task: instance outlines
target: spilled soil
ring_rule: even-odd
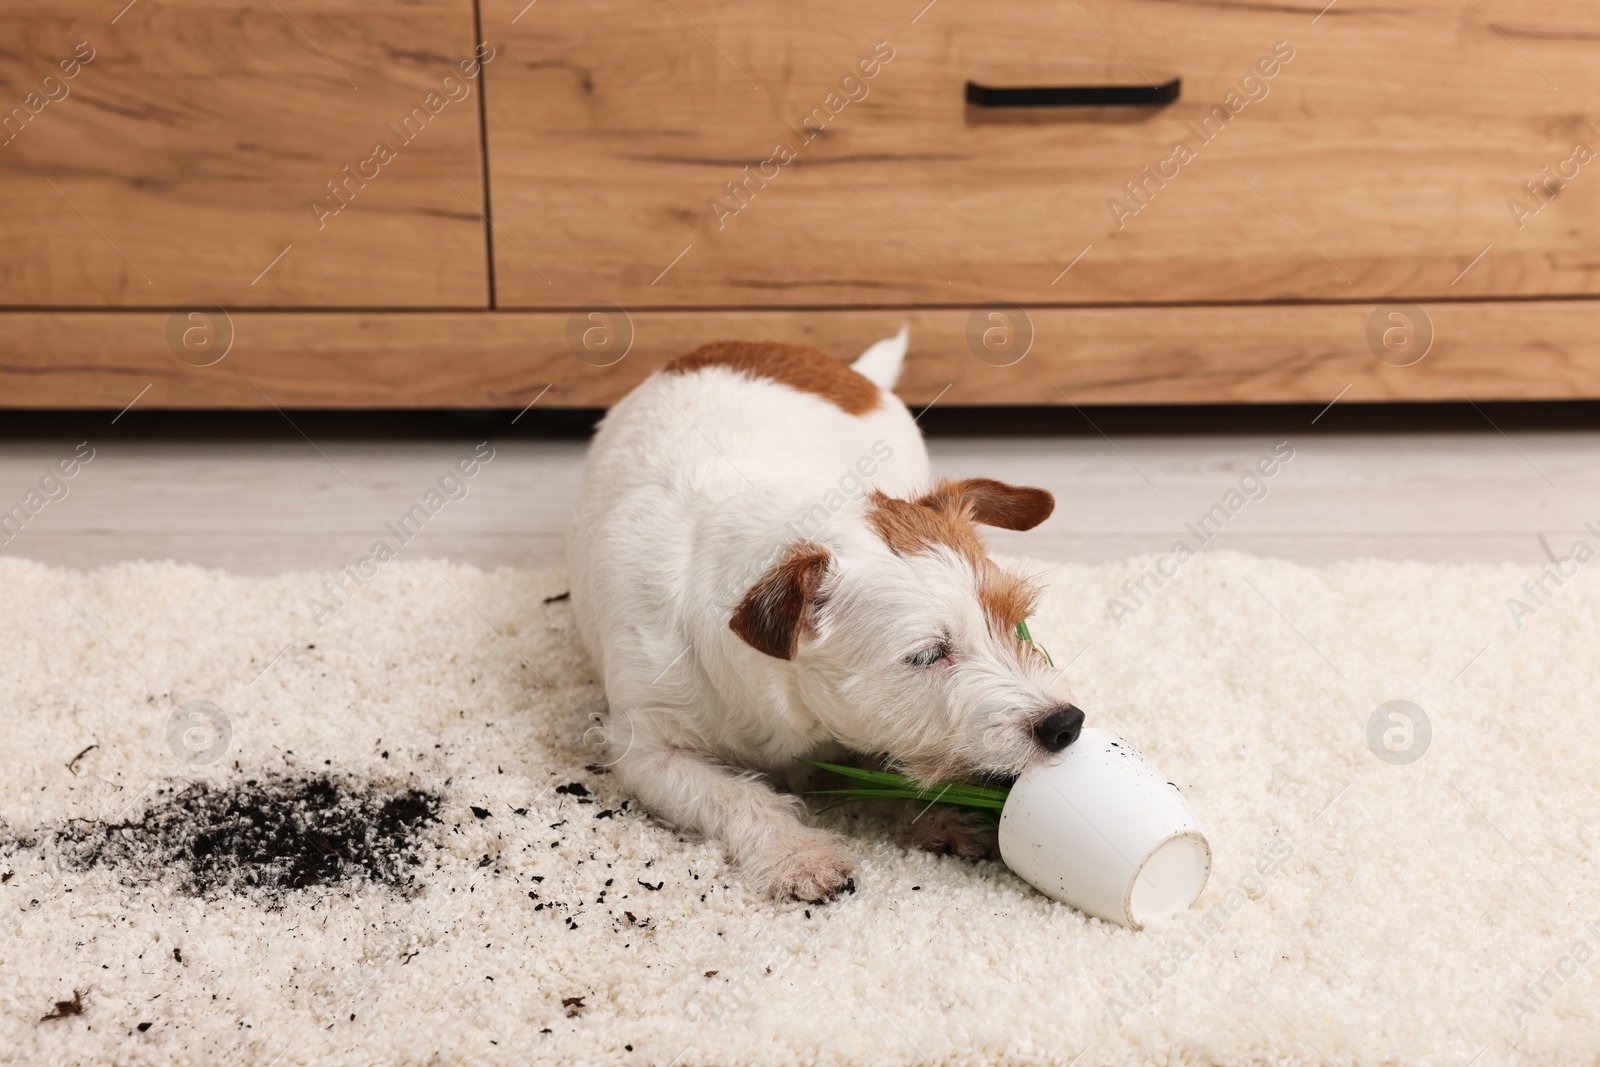
[[[43,838],[71,869],[110,868],[129,884],[148,884],[171,878],[188,895],[211,899],[227,894],[249,895],[270,906],[292,892],[319,887],[381,885],[405,893],[414,887],[423,829],[439,821],[440,797],[424,790],[321,775],[265,777],[220,786],[198,783],[159,792],[143,814],[117,824],[79,819]]]

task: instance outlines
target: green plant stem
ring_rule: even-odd
[[[846,788],[808,791],[808,795],[835,796],[842,798],[822,810],[826,811],[844,804],[893,799],[903,799],[925,801],[974,811],[997,823],[1010,789],[955,782],[924,787],[908,776],[893,772],[825,763],[797,758],[798,762],[821,768],[864,784]]]

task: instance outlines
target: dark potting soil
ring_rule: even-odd
[[[65,865],[76,869],[113,868],[127,882],[142,885],[173,877],[185,893],[210,899],[228,893],[252,895],[269,904],[296,890],[337,885],[379,884],[404,892],[412,888],[419,859],[418,831],[439,820],[441,798],[425,790],[318,775],[264,777],[221,786],[199,783],[157,792],[154,804],[134,819],[113,823],[77,819],[51,837]]]

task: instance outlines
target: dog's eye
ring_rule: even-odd
[[[906,662],[911,665],[918,667],[929,667],[937,664],[947,659],[949,654],[948,647],[942,642],[907,657]]]

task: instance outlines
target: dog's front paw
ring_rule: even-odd
[[[998,855],[998,832],[994,824],[979,815],[950,808],[935,806],[936,810],[924,810],[921,815],[905,817],[902,827],[908,842],[914,846],[932,852],[968,858],[992,858]]]
[[[855,859],[833,835],[821,832],[807,835],[776,857],[767,876],[767,891],[778,900],[795,900],[819,904],[835,898],[842,893],[855,891],[853,875]]]

